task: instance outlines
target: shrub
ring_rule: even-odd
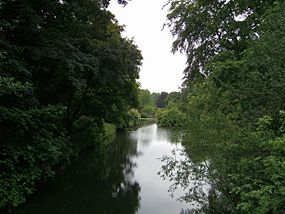
[[[146,106],[144,106],[141,110],[141,114],[143,118],[152,118],[156,117],[156,108],[148,105]]]
[[[41,109],[23,110],[15,108],[9,109],[1,106],[0,123],[0,127],[4,132],[0,136],[0,151],[0,167],[1,171],[0,178],[0,208],[7,207],[15,207],[25,201],[26,196],[35,192],[37,183],[44,181],[55,174],[54,168],[60,163],[68,160],[72,152],[69,146],[69,138],[65,136],[64,130],[62,126],[63,108],[59,106],[49,106]],[[10,131],[5,132],[7,127]],[[6,124],[6,128],[3,125]]]
[[[108,123],[104,123],[103,125],[104,129],[104,143],[110,142],[113,141],[114,137],[115,139],[116,133],[116,126],[113,124]]]
[[[126,120],[127,126],[127,128],[134,128],[138,126],[140,122],[141,116],[141,115],[138,110],[134,109],[130,109],[128,112],[127,121]]]
[[[172,108],[160,111],[157,116],[158,118],[158,124],[163,127],[182,127],[186,125],[187,118],[185,113],[181,112],[177,107],[174,107]]]
[[[76,152],[77,153],[81,151],[90,146],[99,145],[105,142],[110,141],[112,140],[115,135],[116,131],[116,126],[112,124],[107,123],[99,124],[99,122],[93,117],[87,116],[83,116],[78,119],[74,125],[74,129],[72,133],[72,141],[75,153]]]

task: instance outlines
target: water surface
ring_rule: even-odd
[[[69,169],[48,184],[39,192],[29,199],[27,203],[14,212],[16,213],[29,214],[39,213],[44,214],[56,213],[61,214],[86,214],[90,213],[99,214],[132,214],[136,213],[143,214],[179,214],[183,208],[185,211],[189,205],[178,201],[174,198],[171,198],[168,189],[171,184],[168,180],[164,180],[157,174],[161,169],[162,164],[160,159],[164,155],[172,155],[172,150],[181,148],[179,141],[179,134],[173,132],[158,128],[156,124],[152,124],[143,127],[134,132],[127,134],[118,135],[112,144],[103,149],[96,148],[90,150],[85,153],[76,161],[72,165]],[[178,194],[183,192],[178,190]]]

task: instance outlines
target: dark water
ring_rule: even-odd
[[[103,149],[93,149],[83,154],[81,158],[74,163],[71,168],[48,185],[40,192],[35,195],[24,205],[14,212],[18,214],[54,214],[58,213],[63,214],[83,214],[87,213],[98,214],[132,214],[136,213],[145,214],[179,214],[183,208],[185,211],[190,205],[178,201],[174,198],[170,197],[168,191],[171,182],[164,180],[157,174],[161,169],[162,164],[160,158],[164,155],[171,155],[172,150],[181,148],[179,141],[179,134],[158,128],[156,124],[145,126],[130,134],[120,135],[116,138],[112,144]],[[183,192],[178,190],[178,194]]]

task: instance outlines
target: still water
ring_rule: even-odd
[[[158,128],[156,124],[152,124],[140,128],[134,132],[117,136],[113,143],[102,149],[93,149],[83,154],[68,170],[46,186],[43,190],[36,194],[24,205],[14,212],[18,214],[66,214],[133,214],[137,213],[142,214],[178,214],[187,209],[190,205],[177,201],[177,197],[171,198],[168,190],[171,182],[167,180],[163,180],[158,174],[162,166],[161,157],[165,155],[172,155],[172,151],[181,148],[179,140],[179,134],[173,132]],[[183,192],[178,190],[178,194]]]

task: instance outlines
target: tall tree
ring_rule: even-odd
[[[262,20],[262,16],[267,8],[274,5],[275,0],[255,1],[233,0],[195,0],[191,1],[187,0],[169,0],[168,3],[170,5],[167,24],[171,29],[172,33],[175,38],[173,45],[173,51],[184,51],[187,55],[187,66],[184,72],[185,74],[186,82],[199,79],[201,75],[207,75],[209,72],[205,66],[216,54],[224,51],[228,51],[238,57],[243,50],[247,47],[249,41],[258,37],[258,28]]]
[[[44,0],[40,1],[32,0],[2,0],[0,4],[0,143],[0,169],[0,208],[10,206],[16,206],[24,201],[26,196],[34,192],[36,183],[54,175],[54,168],[77,153],[83,147],[81,142],[71,142],[70,137],[73,126],[80,119],[91,118],[93,135],[92,140],[100,142],[104,133],[102,126],[104,121],[116,123],[126,118],[127,112],[130,108],[138,105],[137,93],[138,89],[139,66],[142,58],[141,54],[134,42],[121,36],[122,28],[111,13],[105,9],[109,1],[93,0]],[[122,4],[126,1],[118,1]]]
[[[161,92],[156,102],[156,106],[159,108],[165,108],[166,106],[166,98],[168,97],[168,93],[166,92]]]
[[[148,105],[150,106],[154,106],[154,101],[149,90],[145,89],[140,89],[139,94],[140,107],[143,108],[143,107]]]
[[[114,105],[122,110],[123,106],[136,105],[136,93],[138,73],[138,66],[141,60],[141,55],[131,40],[124,39],[119,35],[122,30],[111,13],[101,8],[101,1],[59,1],[47,0],[40,3],[33,1],[21,2],[23,1],[5,2],[2,6],[3,22],[7,24],[2,28],[4,51],[15,45],[17,56],[13,50],[6,58],[10,61],[17,61],[17,63],[11,63],[4,68],[5,75],[12,75],[22,80],[28,75],[34,84],[37,97],[42,105],[62,103],[67,108],[66,120],[69,127],[83,114],[91,113],[99,118],[108,119],[109,110]],[[19,64],[16,70],[10,68]],[[16,74],[11,74],[11,69]]]

